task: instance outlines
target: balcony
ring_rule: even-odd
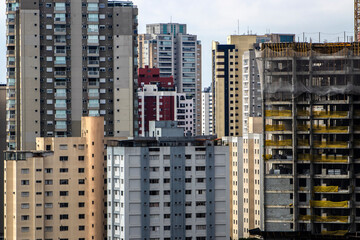
[[[88,65],[99,65],[99,60],[89,60],[88,63]]]
[[[88,71],[88,76],[91,77],[99,77],[99,71]],[[90,86],[90,81],[89,84]]]
[[[7,113],[6,116],[7,121],[8,120],[11,119],[15,119],[16,115],[17,114],[11,114]]]
[[[66,98],[66,92],[56,92],[55,95],[55,97],[64,98]]]
[[[54,74],[56,76],[65,76],[66,75],[66,71],[55,71]]]
[[[65,35],[66,31],[66,27],[55,27],[54,30],[54,34],[60,33],[64,33]]]
[[[88,106],[88,108],[99,108],[100,106],[100,104],[98,103],[89,103]]]
[[[66,130],[67,129],[67,125],[60,125],[56,124],[55,127],[56,130]]]
[[[55,118],[58,119],[66,119],[67,117],[67,115],[65,114],[55,114]]]
[[[15,55],[15,50],[7,50],[6,54],[9,55]]]
[[[57,81],[59,82],[55,82],[55,87],[66,87],[67,84],[66,81]]]
[[[6,130],[9,131],[15,131],[16,126],[14,125],[16,124],[7,124],[7,126]]]
[[[88,96],[94,98],[99,97],[99,93],[97,92],[90,93],[89,91]]]
[[[16,137],[15,135],[9,135],[11,136],[7,136],[7,141],[15,141]]]
[[[55,103],[55,108],[66,108],[67,106],[67,104],[65,103]]]
[[[98,55],[99,54],[99,50],[97,49],[88,49],[87,53],[90,54]]]

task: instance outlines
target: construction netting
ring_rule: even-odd
[[[292,140],[290,139],[286,140],[282,140],[276,141],[270,140],[266,140],[265,143],[266,146],[292,146]]]
[[[292,111],[290,110],[266,110],[265,112],[265,116],[268,117],[291,117],[292,115]]]
[[[256,51],[257,63],[260,73],[264,72],[268,73],[265,80],[263,74],[260,74],[261,78],[262,86],[264,93],[272,94],[277,93],[290,93],[297,97],[304,93],[314,93],[318,95],[355,94],[360,94],[360,86],[352,82],[345,79],[334,84],[324,80],[316,84],[298,80],[294,82],[292,71],[295,66],[298,72],[307,72],[313,70],[331,71],[338,70],[347,70],[347,65],[346,61],[340,61],[354,55],[359,56],[359,43],[327,43],[323,44],[303,43],[270,43],[268,44],[262,44],[260,49]],[[317,58],[324,56],[334,56],[333,61],[337,61],[341,64],[334,64],[330,66],[321,63],[321,58],[317,61],[321,64],[308,64],[303,67],[291,64],[291,59],[298,57],[309,57],[316,60]],[[280,57],[283,62],[281,65],[276,62]]]
[[[330,208],[335,207],[344,208],[348,208],[349,206],[349,202],[347,201],[334,202],[332,201],[324,201],[310,200],[310,205],[313,207],[319,207]]]
[[[349,220],[349,216],[318,216],[304,215],[300,215],[299,218],[299,220],[304,221],[308,221],[312,220],[316,222],[340,222],[347,223]]]
[[[347,163],[348,161],[348,156],[344,156],[326,155],[318,155],[302,154],[298,154],[298,160],[301,161],[307,161],[320,162],[339,163]]]
[[[330,235],[339,236],[343,236],[349,232],[348,230],[337,230],[335,231],[322,231],[321,234],[324,235]]]
[[[345,111],[313,111],[313,116],[319,118],[342,118],[347,117],[349,112]]]
[[[285,130],[285,125],[266,125],[265,127],[265,131],[285,131],[286,129]]]
[[[304,139],[306,140],[302,139],[298,139],[298,146],[307,147],[305,146],[310,146],[309,141],[310,140]]]
[[[347,133],[349,131],[349,127],[347,126],[332,126],[328,127],[324,126],[314,126],[313,128],[313,132],[318,133]]]
[[[339,187],[337,186],[314,186],[313,189],[314,192],[337,192],[339,191]]]
[[[348,146],[348,142],[342,141],[325,142],[323,141],[314,141],[314,147],[321,148],[347,148]]]

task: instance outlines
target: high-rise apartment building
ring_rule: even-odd
[[[108,170],[108,201],[107,205],[108,219],[107,235],[109,239],[223,239],[230,239],[229,192],[229,151],[227,146],[218,145],[214,138],[194,137],[183,137],[183,131],[172,122],[156,122],[151,131],[155,137],[108,142],[107,154]]]
[[[35,149],[35,137],[51,137],[80,136],[81,116],[104,116],[104,133],[108,136],[137,136],[137,120],[135,116],[136,103],[135,92],[137,61],[137,8],[130,2],[101,0],[96,2],[90,1],[68,0],[59,2],[49,1],[14,1],[6,0],[7,26],[7,82],[8,94],[7,98],[8,144],[8,149]]]
[[[138,39],[139,53],[139,66],[144,68],[147,65],[151,67],[160,68],[160,77],[168,77],[173,76],[178,92],[186,94],[186,99],[193,99],[193,124],[192,131],[193,135],[201,135],[201,42],[198,40],[196,35],[188,34],[186,24],[172,23],[160,23],[158,24],[147,24],[146,29],[146,34],[140,34]]]
[[[223,142],[229,145],[230,182],[230,222],[231,224],[230,235],[232,239],[246,238],[251,236],[249,230],[256,228],[262,229],[264,224],[263,203],[263,167],[262,130],[262,118],[255,118],[249,117],[249,131],[245,133],[243,137],[222,137]]]
[[[6,140],[7,136],[6,131],[7,126],[6,121],[6,85],[4,84],[0,84],[0,152],[3,153],[6,149]],[[4,166],[4,154],[0,154],[0,193],[4,192],[4,170],[3,172]],[[4,229],[4,208],[0,208],[0,238],[3,237]],[[0,194],[0,206],[4,206],[4,195]]]
[[[145,68],[140,68],[138,78],[138,89],[137,93],[138,97],[138,109],[139,131],[139,136],[148,136],[150,121],[161,121],[176,120],[179,127],[183,129],[185,134],[188,132],[192,132],[193,122],[193,103],[192,99],[187,99],[185,93],[178,93],[172,77],[159,77],[159,68],[150,68],[146,65]]]
[[[219,137],[226,136],[243,136],[243,125],[247,120],[243,118],[252,117],[259,116],[258,102],[257,98],[261,97],[260,92],[255,91],[260,87],[258,84],[258,78],[256,63],[254,55],[251,51],[256,43],[269,42],[293,42],[295,34],[268,34],[266,35],[232,35],[228,37],[227,44],[221,44],[218,42],[213,42],[212,49],[212,60],[213,64],[212,69],[213,107],[213,130]],[[252,112],[248,112],[253,105],[256,105]],[[243,58],[244,52],[247,52],[244,59]],[[244,114],[243,109],[248,111]]]
[[[242,111],[243,117],[243,134],[248,132],[248,117],[260,117],[262,114],[262,104],[261,89],[259,73],[258,68],[256,61],[255,52],[253,48],[248,51],[244,52],[242,59],[243,63],[242,77],[243,85],[242,93],[243,97],[243,107]]]
[[[283,234],[287,232],[307,232],[312,234],[333,235],[343,236],[348,233],[354,233],[360,231],[360,191],[359,165],[360,153],[359,117],[360,109],[360,76],[359,72],[360,64],[360,43],[327,43],[323,44],[301,43],[281,43],[275,44],[265,43],[257,53],[261,64],[259,65],[263,96],[264,128],[264,151],[266,158],[264,169],[265,223],[263,231]]]
[[[201,113],[202,119],[201,123],[202,125],[201,134],[204,135],[212,135],[213,133],[212,126],[213,128],[212,119],[213,121],[212,108],[212,100],[213,102],[212,95],[212,91],[211,87],[207,87],[209,88],[205,88],[202,92],[202,102]]]
[[[5,235],[3,239],[103,239],[107,237],[104,229],[106,210],[104,206],[106,199],[104,193],[105,186],[104,181],[104,168],[106,168],[106,160],[104,160],[104,117],[82,117],[82,124],[81,137],[52,138],[36,138],[36,150],[16,151],[7,151],[5,162],[5,183],[4,187],[5,205]]]

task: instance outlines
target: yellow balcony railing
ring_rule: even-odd
[[[306,221],[315,220],[313,221],[320,222],[344,222],[344,223],[348,222],[349,218],[348,216],[318,216],[304,215],[300,215],[299,218],[299,220]]]
[[[348,162],[348,156],[338,156],[330,155],[326,156],[318,155],[303,154],[299,154],[298,156],[298,160],[300,161],[304,161],[323,162],[340,163],[344,163]]]
[[[314,192],[337,192],[339,191],[339,187],[337,186],[314,186],[313,188]]]
[[[314,117],[323,118],[341,118],[349,116],[347,111],[317,111],[313,111],[313,115]]]
[[[337,230],[335,231],[322,231],[321,234],[324,235],[328,235],[339,236],[343,236],[348,233],[348,230]]]
[[[276,141],[270,140],[266,140],[265,145],[268,146],[292,146],[292,140],[290,139],[286,140],[282,140]]]
[[[312,200],[311,199],[310,204],[312,207],[316,207],[333,208],[333,207],[348,208],[349,206],[349,202],[347,201],[336,202],[330,201],[320,201]]]
[[[313,128],[314,133],[347,133],[349,129],[349,127],[347,126],[333,126],[329,127],[323,126],[318,126]]]
[[[265,127],[265,131],[285,131],[286,129],[285,130],[285,125],[266,125]]]
[[[314,143],[314,147],[321,148],[347,148],[348,146],[348,142],[339,141],[327,142],[315,141]]]
[[[266,110],[265,112],[265,116],[268,117],[280,117],[278,116],[285,117],[291,117],[292,115],[292,114],[291,110]]]

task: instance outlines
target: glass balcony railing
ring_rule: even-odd
[[[99,71],[88,71],[88,75],[92,76],[97,75],[99,75]]]
[[[98,65],[99,64],[99,60],[89,60],[88,63],[88,65]]]
[[[67,118],[67,115],[65,114],[55,114],[55,118],[59,119],[63,119]]]
[[[67,129],[67,126],[65,125],[60,125],[56,124],[55,126],[55,130],[56,129],[60,130]]]
[[[89,103],[88,106],[88,108],[99,108],[100,104],[98,103]]]
[[[55,107],[58,108],[66,108],[66,103],[55,103]]]
[[[89,93],[88,96],[91,97],[99,97],[99,93],[98,92],[96,93]]]
[[[55,95],[55,97],[66,97],[66,91],[65,93],[61,92],[56,92]],[[58,90],[59,90],[59,89],[58,88]],[[60,90],[61,90],[61,89],[60,88]]]

